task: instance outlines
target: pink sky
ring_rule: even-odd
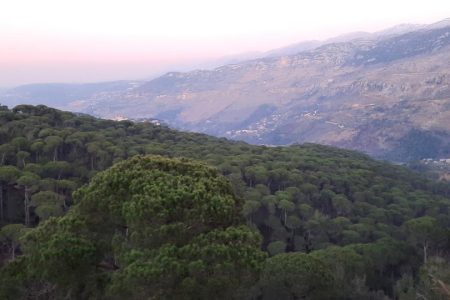
[[[305,40],[326,38],[352,31],[374,31],[401,23],[431,23],[450,16],[450,0],[406,1],[321,0],[309,1],[285,0],[208,1],[204,0],[158,0],[154,1],[140,0],[38,0],[13,0],[2,3],[0,14],[0,87],[37,82],[84,82],[126,79],[143,79],[170,70],[184,69],[228,55],[252,51],[264,51]]]

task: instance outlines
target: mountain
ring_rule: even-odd
[[[450,18],[446,18],[438,22],[431,24],[427,26],[426,27],[426,28],[431,29],[435,29],[442,28],[450,26]]]
[[[264,57],[276,57],[286,55],[292,55],[301,52],[312,50],[324,44],[324,42],[316,40],[313,40],[309,41],[305,41],[294,44],[280,48],[268,51],[269,52],[264,53]]]
[[[114,82],[91,83],[79,84],[57,83],[32,84],[24,85],[15,88],[4,90],[0,90],[0,101],[5,104],[13,106],[25,103],[30,104],[45,104],[60,107],[65,105],[70,102],[76,111],[77,100],[83,103],[85,99],[90,101],[97,95],[101,95],[118,92],[122,92],[131,89],[140,83],[136,81],[112,81]]]
[[[123,89],[115,89],[94,93],[90,96],[58,104],[59,108],[87,113],[106,118],[153,118],[160,119],[177,128],[217,135],[259,144],[279,145],[308,142],[326,144],[360,150],[375,156],[397,161],[405,161],[413,159],[447,157],[450,153],[450,43],[450,29],[448,19],[431,25],[402,25],[365,37],[324,44],[316,48],[288,55],[272,56],[227,65],[210,70],[198,70],[186,73],[172,72],[153,80],[136,84]],[[0,101],[8,104],[3,96]]]
[[[416,24],[401,24],[396,26],[372,33],[362,31],[352,32],[334,37],[321,41],[317,40],[305,41],[280,48],[269,51],[265,53],[264,57],[272,57],[296,54],[300,52],[309,51],[327,44],[348,42],[356,40],[367,39],[375,39],[395,36],[423,28],[426,25]],[[446,22],[442,21],[428,26],[433,26],[436,28],[445,27]],[[254,58],[259,58],[255,56]]]

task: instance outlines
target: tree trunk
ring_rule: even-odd
[[[292,249],[289,251],[295,251],[295,228],[292,228],[292,232],[290,241],[287,246],[288,249]]]
[[[14,242],[11,244],[11,257],[13,261],[16,257],[16,252],[15,254],[16,248],[16,246]]]
[[[3,194],[3,186],[4,185],[0,184],[0,221],[3,221],[4,217],[4,209],[3,205],[4,207]]]
[[[57,157],[57,146],[54,150],[53,162],[54,161],[56,161]]]
[[[304,237],[305,247],[305,251],[306,253],[310,253],[311,251],[311,245],[310,232],[309,230],[305,232]]]
[[[425,242],[424,247],[423,245],[424,259],[424,264],[428,263],[427,262],[428,252],[427,254],[428,250],[428,242]]]
[[[24,199],[24,203],[25,221],[25,226],[28,227],[29,227],[30,223],[29,206],[29,199],[28,190],[25,186]]]

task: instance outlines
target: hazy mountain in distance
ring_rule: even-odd
[[[212,61],[212,62],[207,64],[206,67],[211,68],[211,67],[215,68],[223,65],[240,63],[241,62],[254,59],[263,57],[265,53],[263,52],[253,51],[249,51],[251,52],[247,52],[230,55],[225,56]]]
[[[32,105],[43,104],[58,108],[63,107],[67,105],[67,103],[73,103],[74,106],[77,101],[83,102],[87,100],[91,101],[95,95],[126,91],[139,85],[140,83],[136,81],[112,81],[114,82],[91,83],[79,83],[75,84],[63,83],[48,83],[23,85],[15,88],[0,91],[0,102],[9,106],[14,106],[20,104],[34,104]]]
[[[414,31],[416,31],[424,28],[428,26],[427,25],[419,24],[400,24],[374,33],[375,36],[379,36],[382,37],[399,35]]]
[[[347,35],[350,40],[325,44],[306,51],[272,57],[265,57],[222,66],[211,70],[198,70],[190,72],[171,72],[155,79],[124,88],[95,93],[88,97],[66,102],[58,107],[69,110],[81,111],[107,118],[122,116],[130,118],[153,118],[160,119],[175,127],[261,144],[280,145],[295,143],[310,142],[334,145],[364,151],[372,155],[398,161],[429,157],[450,157],[450,26],[445,26],[447,20],[427,26],[417,25],[400,25],[377,34],[361,35],[354,39]]]
[[[420,29],[426,27],[426,25],[416,24],[401,24],[396,26],[380,31],[372,33],[368,32],[360,31],[348,33],[331,38],[321,41],[318,40],[306,41],[294,44],[284,47],[272,50],[265,53],[264,57],[273,57],[285,55],[292,55],[300,52],[312,50],[316,48],[326,44],[347,42],[359,39],[374,39],[403,34],[409,32]],[[436,22],[436,26],[442,26],[444,25],[441,20],[440,25]]]
[[[312,50],[322,45],[323,45],[324,42],[316,40],[313,40],[309,41],[305,41],[294,44],[265,52],[263,56],[266,57],[274,57],[286,55],[292,55],[297,53],[300,52]]]
[[[428,25],[425,26],[426,29],[436,29],[450,26],[450,18],[446,18],[438,22]]]
[[[326,44],[347,42],[358,39],[373,39],[391,37],[422,29],[435,29],[450,26],[450,18],[428,25],[420,24],[401,24],[379,31],[371,33],[369,32],[360,31],[348,33],[331,38],[321,41],[317,40],[305,41],[294,44],[269,51],[265,53],[264,57],[273,57],[285,55],[290,55],[305,51],[312,50]]]

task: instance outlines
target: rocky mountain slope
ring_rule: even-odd
[[[344,42],[326,44],[312,50],[300,52],[296,54],[262,58],[225,66],[210,70],[201,70],[185,73],[172,72],[148,82],[140,82],[123,89],[114,89],[91,94],[87,97],[70,101],[57,107],[75,111],[80,111],[107,118],[153,118],[160,119],[175,127],[243,140],[253,143],[275,145],[308,142],[328,144],[364,151],[372,155],[398,161],[430,157],[446,157],[450,155],[450,24],[448,20],[428,26],[404,26],[383,35],[373,35]]]

